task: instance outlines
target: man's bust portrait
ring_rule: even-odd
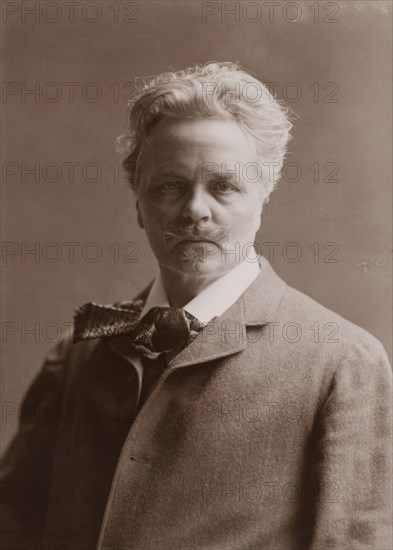
[[[382,345],[373,336],[286,284],[253,246],[265,205],[280,178],[292,126],[289,110],[255,77],[234,63],[212,63],[163,74],[144,83],[130,102],[128,131],[119,139],[125,153],[124,167],[136,200],[138,223],[145,232],[159,266],[136,296],[112,305],[85,304],[76,312],[73,342],[63,341],[52,350],[24,399],[18,432],[3,459],[4,548],[134,550],[391,550],[391,369]],[[19,498],[21,485],[39,495],[32,503]],[[321,339],[316,328],[328,326],[330,337]],[[50,410],[61,410],[54,422]]]

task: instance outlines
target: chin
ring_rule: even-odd
[[[222,274],[227,271],[228,267],[223,263],[216,261],[209,260],[207,261],[201,261],[196,259],[193,261],[187,260],[189,261],[178,262],[176,265],[176,270],[184,274],[192,276],[198,276],[202,277],[215,276]]]

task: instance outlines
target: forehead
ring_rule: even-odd
[[[257,157],[257,150],[254,142],[234,120],[207,119],[199,119],[197,120],[180,120],[162,121],[152,129],[142,149],[141,166],[149,172],[167,168],[183,170],[197,169],[206,163],[214,163],[220,166],[223,162],[227,168],[233,167],[236,163],[244,164],[248,162],[255,162]]]

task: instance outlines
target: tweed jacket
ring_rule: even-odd
[[[382,345],[370,334],[286,285],[264,259],[260,274],[232,306],[203,329],[194,341],[173,359],[143,406],[138,408],[142,376],[141,368],[133,356],[120,356],[106,339],[77,343],[61,342],[50,354],[24,400],[19,431],[3,460],[3,504],[7,509],[2,548],[37,548],[71,550],[322,550],[391,550],[391,369]],[[137,297],[147,299],[148,287]]]

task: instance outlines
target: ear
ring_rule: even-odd
[[[137,214],[137,218],[138,224],[141,229],[144,229],[144,226],[142,217],[138,201],[136,203]]]

